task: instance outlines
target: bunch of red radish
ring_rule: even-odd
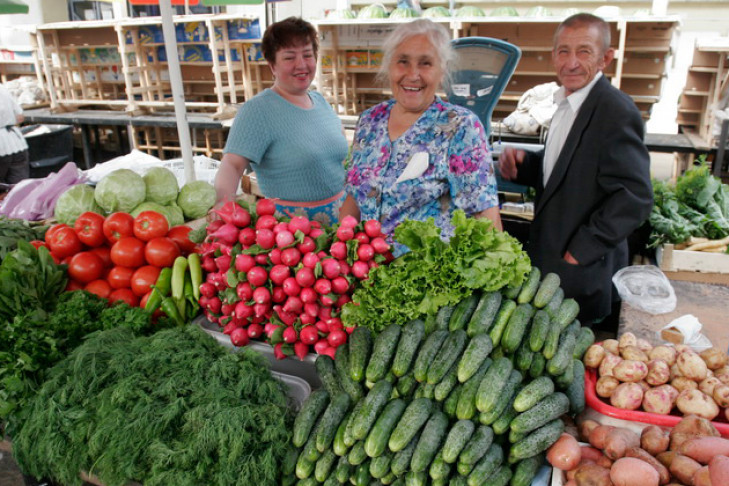
[[[235,346],[244,346],[252,339],[264,340],[273,345],[276,358],[282,359],[293,354],[302,360],[313,346],[315,352],[333,357],[338,346],[345,342],[353,328],[345,328],[338,316],[343,305],[349,302],[358,282],[368,278],[369,270],[392,259],[390,247],[381,231],[380,223],[374,220],[358,223],[355,218],[345,217],[339,224],[329,228],[301,216],[280,219],[275,216],[275,203],[268,199],[259,199],[251,212],[232,200],[215,211],[221,218],[208,224],[206,238],[199,248],[206,277],[200,288],[201,297],[199,302],[208,320],[219,325]]]

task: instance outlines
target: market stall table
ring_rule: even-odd
[[[618,335],[628,332],[632,332],[639,338],[644,338],[654,345],[662,343],[656,332],[678,317],[688,314],[696,316],[702,325],[702,332],[712,343],[716,347],[726,351],[729,347],[729,333],[727,329],[729,322],[729,286],[686,281],[671,280],[677,299],[676,309],[669,313],[658,315],[649,314],[623,302],[620,315]]]

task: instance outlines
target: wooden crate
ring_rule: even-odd
[[[657,248],[656,257],[659,268],[665,272],[671,272],[684,274],[684,279],[688,279],[692,273],[699,274],[693,276],[696,281],[709,281],[729,284],[729,254],[681,250],[676,250],[672,244],[667,244]]]
[[[171,127],[135,126],[133,131],[134,143],[134,148],[155,156],[163,160],[180,157],[181,150],[177,128]],[[191,141],[193,154],[199,154],[219,160],[221,159],[227,135],[226,129],[211,129],[191,128]]]

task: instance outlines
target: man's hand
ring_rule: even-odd
[[[568,263],[572,265],[578,265],[579,263],[571,254],[568,250],[564,255],[563,259]]]
[[[509,180],[514,180],[517,176],[518,170],[518,166],[523,162],[525,154],[524,150],[518,150],[512,147],[505,147],[499,158],[499,168],[502,178]]]

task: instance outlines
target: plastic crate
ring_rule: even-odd
[[[596,386],[597,376],[594,370],[587,369],[585,375],[585,394],[586,404],[595,411],[602,415],[630,422],[635,422],[660,426],[663,427],[672,427],[679,423],[683,416],[674,411],[672,414],[666,415],[657,414],[638,410],[625,410],[614,407],[596,395]],[[722,420],[711,421],[713,425],[722,436],[729,438],[729,424],[721,413]]]

